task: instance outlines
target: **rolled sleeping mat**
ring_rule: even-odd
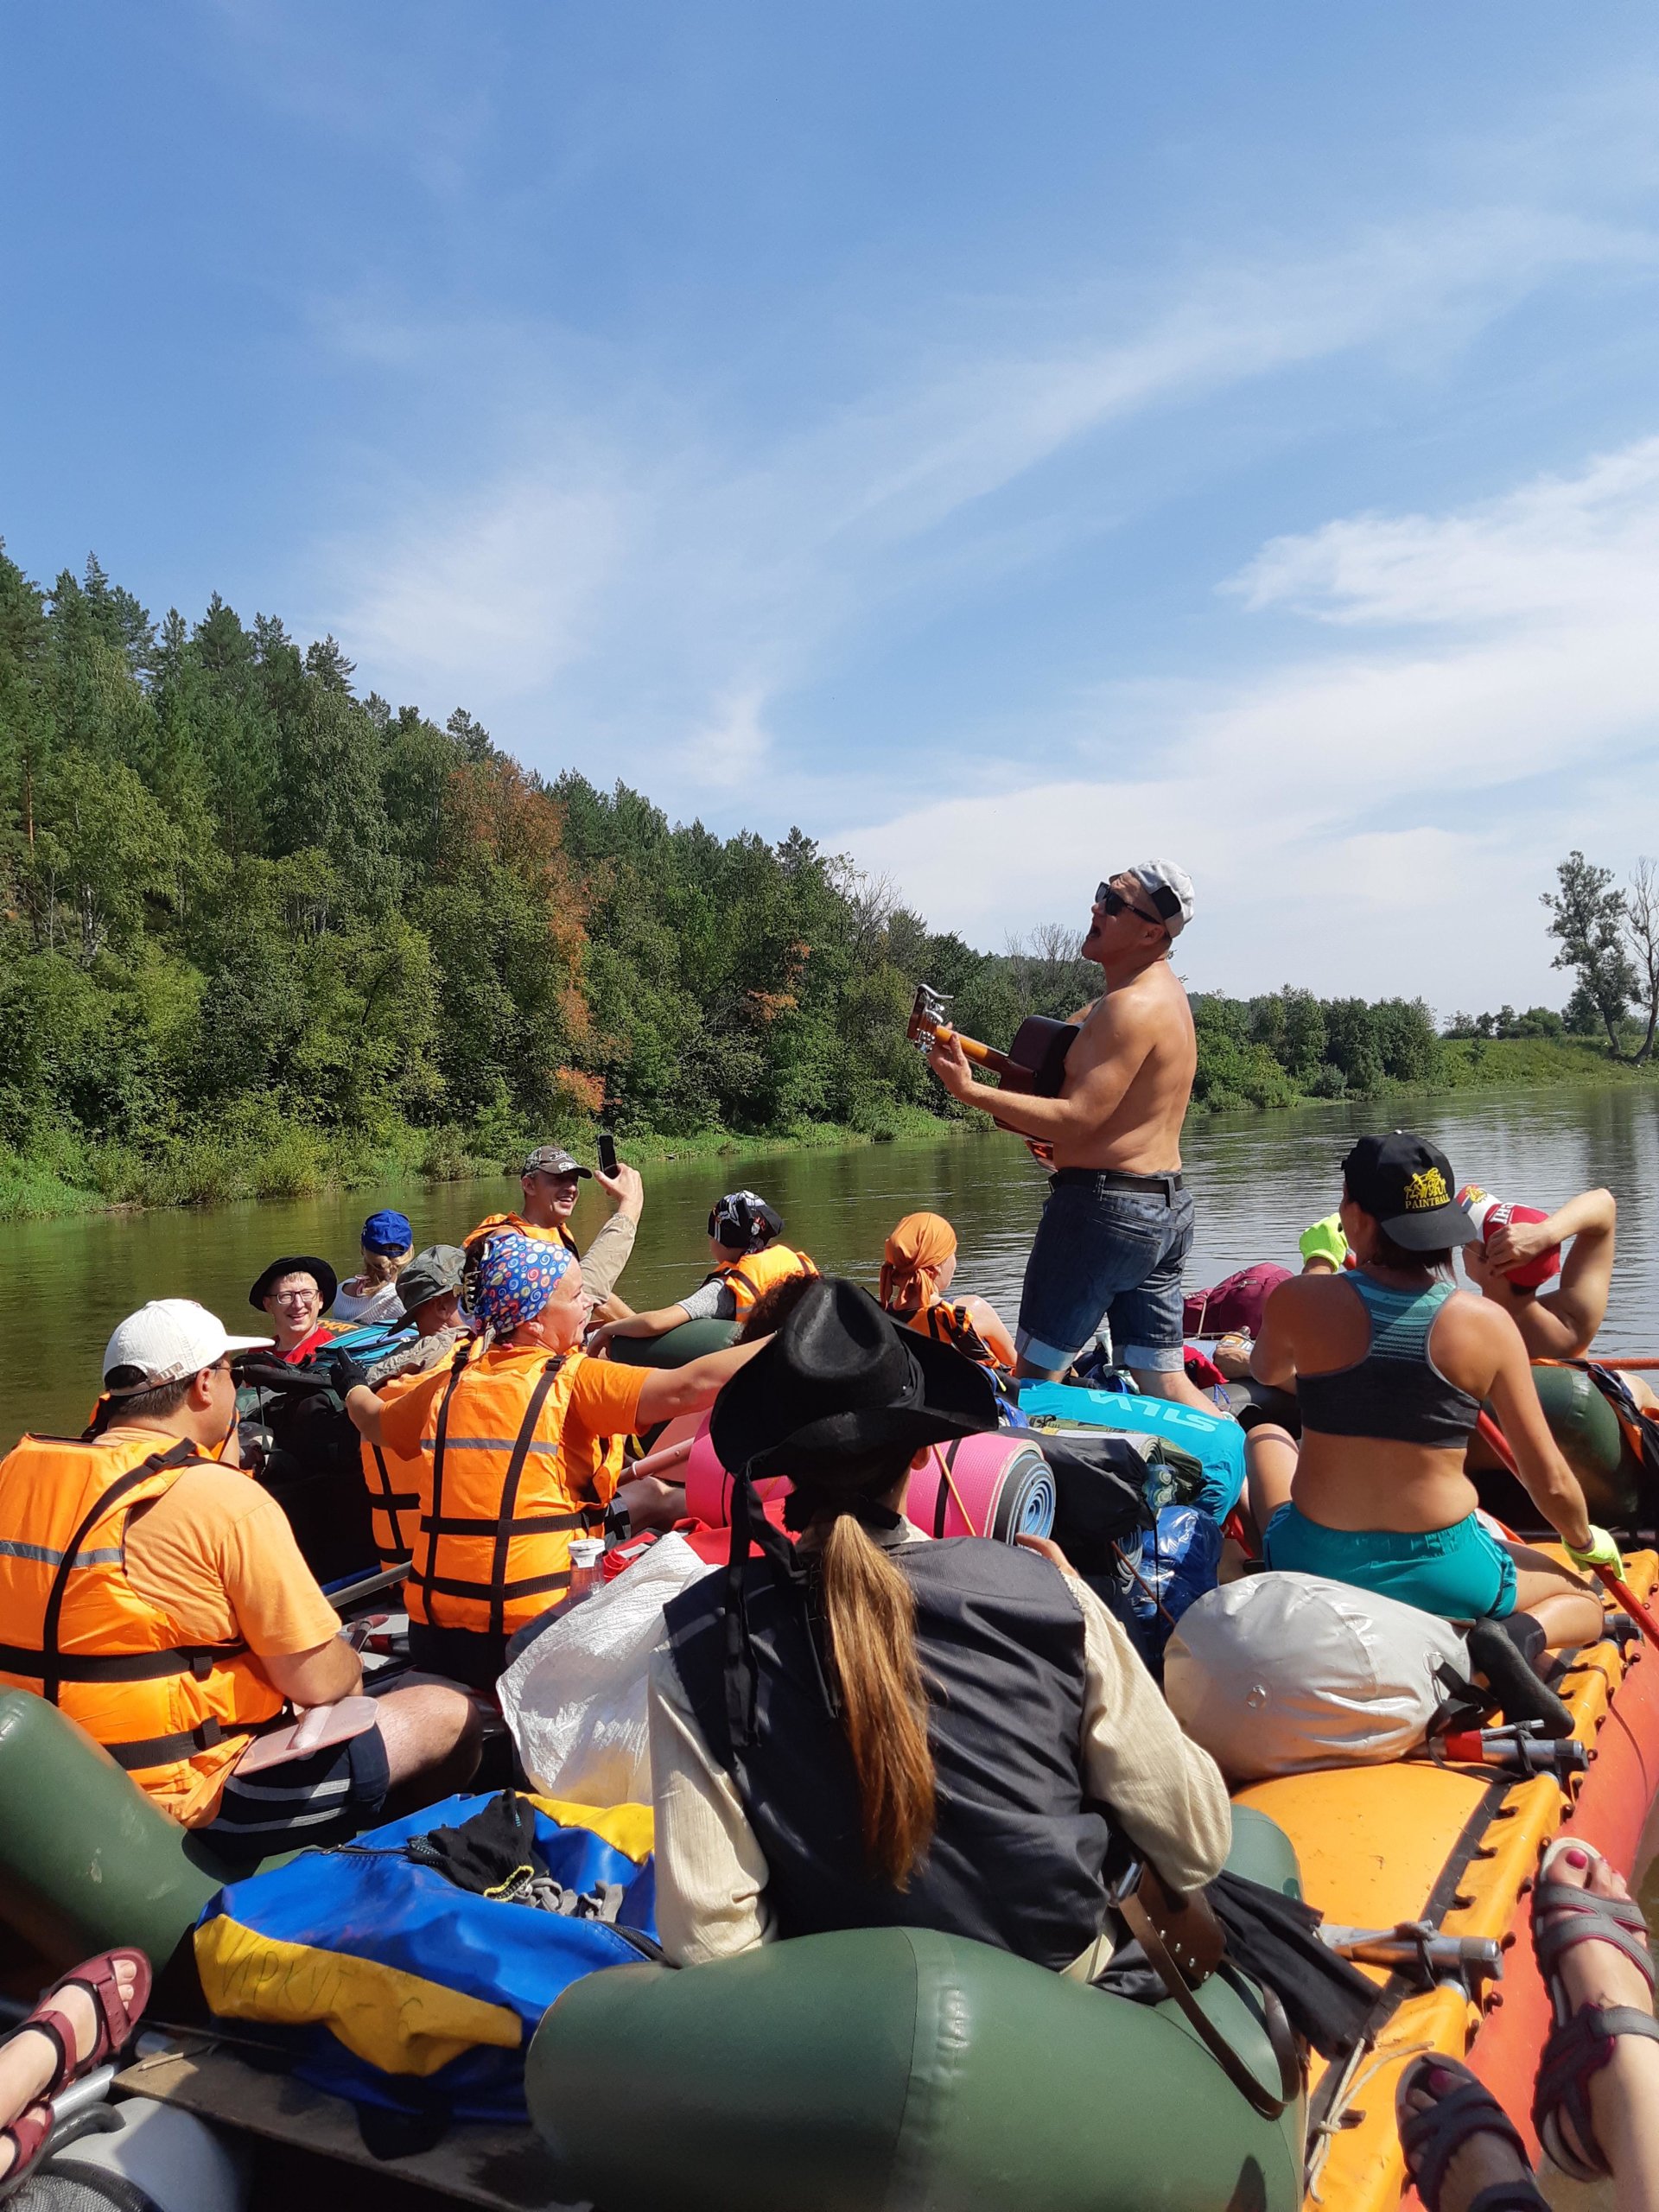
[[[676,1369],[708,1354],[729,1348],[736,1336],[736,1323],[709,1319],[690,1320],[655,1338],[613,1338],[608,1347],[612,1363],[652,1369]]]
[[[803,1936],[685,1970],[626,1965],[576,1981],[546,2013],[526,2054],[526,2094],[532,2122],[556,2153],[559,2194],[591,2198],[613,2212],[837,2212],[897,2204],[1008,2212],[1211,2212],[1223,2204],[1296,2212],[1302,2197],[1303,2108],[1299,2101],[1271,2122],[1254,2113],[1170,2003],[1139,2005],[990,1947],[920,1928],[886,1927]],[[1198,1990],[1199,2006],[1268,2087],[1278,2075],[1255,2013],[1219,1975]],[[1295,1865],[1283,1840],[1251,1835],[1255,1878],[1294,1895]],[[615,2083],[631,2081],[626,2126],[617,2125]],[[657,2054],[650,2069],[637,2067],[640,2049]]]
[[[1040,1449],[1028,1438],[991,1431],[930,1448],[925,1464],[911,1473],[906,1516],[931,1537],[978,1536],[1012,1545],[1020,1535],[1052,1535],[1057,1510],[1054,1475]]]
[[[59,1968],[115,1944],[137,1945],[160,1969],[212,1896],[239,1871],[165,1814],[74,1721],[32,1692],[0,1690],[0,1916]]]
[[[683,1473],[687,1515],[714,1528],[729,1527],[732,1476],[720,1462],[710,1437],[709,1415],[703,1416]],[[763,1504],[789,1491],[791,1485],[787,1478],[771,1478],[754,1484],[757,1497]]]
[[[1010,1544],[1021,1532],[1047,1536],[1053,1530],[1056,1489],[1052,1471],[1039,1449],[1025,1437],[992,1431],[931,1450],[927,1465],[912,1471],[906,1513],[930,1536],[982,1535]],[[687,1514],[715,1528],[728,1526],[732,1477],[717,1459],[705,1419],[684,1470]],[[754,1484],[762,1504],[791,1488],[786,1478],[772,1478]]]

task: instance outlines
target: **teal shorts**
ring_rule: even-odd
[[[1263,1535],[1263,1557],[1269,1569],[1317,1575],[1347,1583],[1452,1620],[1508,1615],[1515,1610],[1518,1590],[1512,1555],[1488,1532],[1474,1514],[1447,1528],[1421,1533],[1330,1529],[1308,1519],[1291,1503],[1274,1511]]]

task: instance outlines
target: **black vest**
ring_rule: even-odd
[[[724,1685],[724,1574],[707,1575],[665,1609],[674,1661],[705,1745],[733,1778],[770,1869],[767,1896],[785,1938],[840,1929],[900,1924],[931,1928],[982,1941],[1057,1970],[1074,1960],[1100,1930],[1106,1909],[1105,1864],[1112,1837],[1104,1809],[1086,1800],[1079,1765],[1084,1697],[1084,1634],[1081,1612],[1052,1565],[1033,1554],[976,1538],[908,1543],[890,1553],[912,1585],[937,1776],[937,1828],[930,1850],[901,1892],[867,1868],[855,1768],[842,1726],[824,1708],[802,1593],[776,1582],[767,1561],[750,1560],[746,1599],[758,1682],[753,1741],[734,1758]]]

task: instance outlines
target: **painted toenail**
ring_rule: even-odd
[[[1570,1847],[1564,1854],[1566,1862],[1575,1868],[1586,1867],[1589,1863],[1587,1855],[1580,1850]]]

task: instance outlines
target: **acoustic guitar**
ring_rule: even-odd
[[[1008,1052],[1001,1052],[951,1030],[947,1019],[949,1001],[925,984],[918,989],[907,1025],[906,1038],[924,1052],[951,1033],[957,1034],[966,1057],[999,1077],[1002,1090],[1044,1097],[1058,1096],[1064,1080],[1067,1054],[1079,1032],[1078,1025],[1037,1016],[1027,1017],[1020,1024]]]

